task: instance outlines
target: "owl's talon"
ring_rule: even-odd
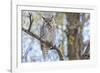
[[[53,45],[50,49],[50,50],[55,49],[56,49],[56,45]]]

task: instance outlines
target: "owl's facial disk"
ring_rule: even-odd
[[[52,18],[53,17],[49,18],[42,17],[45,24],[50,28],[52,27]]]

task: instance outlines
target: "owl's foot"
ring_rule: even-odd
[[[50,48],[50,50],[55,49],[57,48],[55,44]]]

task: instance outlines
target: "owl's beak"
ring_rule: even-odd
[[[49,22],[48,24],[50,26],[51,26]]]
[[[52,27],[50,23],[48,23],[48,26],[51,28]]]

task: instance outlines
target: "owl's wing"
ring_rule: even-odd
[[[44,26],[41,26],[40,31],[40,38],[42,39],[45,34],[44,35],[45,30],[44,32]]]

